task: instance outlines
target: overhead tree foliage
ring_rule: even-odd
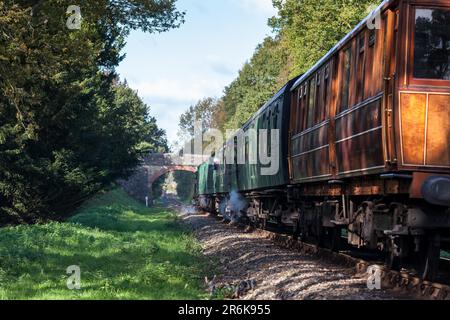
[[[224,94],[215,104],[211,104],[206,117],[209,122],[211,113],[213,127],[220,129],[225,133],[226,130],[235,130],[240,127],[289,80],[305,72],[311,67],[347,33],[363,19],[382,0],[273,0],[273,5],[278,11],[278,15],[270,19],[268,23],[274,33],[273,37],[267,37],[256,49],[249,61],[244,64],[235,80],[225,88]],[[195,106],[189,108],[180,118],[180,132],[191,133],[193,120],[202,115],[201,108]],[[182,177],[178,177],[178,181],[183,182]],[[202,101],[212,101],[210,98]]]
[[[252,114],[256,111],[276,92],[277,88],[283,85],[288,80],[282,71],[288,59],[280,44],[280,39],[267,37],[262,44],[258,46],[253,56],[249,62],[245,63],[239,74],[238,78],[231,83],[225,90],[223,99],[226,117],[223,128],[232,130],[238,128],[249,119]]]
[[[32,223],[65,216],[92,194],[119,178],[127,176],[137,163],[140,151],[160,150],[167,148],[162,131],[158,129],[153,118],[148,116],[148,109],[131,89],[119,83],[114,69],[123,58],[120,52],[125,43],[124,39],[133,28],[151,32],[164,32],[182,23],[184,14],[176,10],[175,0],[86,1],[81,3],[82,24],[80,30],[71,30],[65,25],[69,15],[65,12],[74,1],[56,0],[35,1],[17,0],[0,1],[0,223]]]
[[[217,127],[224,130],[238,128],[289,80],[305,72],[313,65],[344,36],[366,16],[382,0],[273,0],[273,4],[278,10],[278,16],[269,19],[268,25],[273,28],[274,35],[265,39],[256,49],[252,57],[241,69],[238,76],[230,85],[225,88],[223,97],[219,101],[214,112],[217,120]]]
[[[206,98],[199,101],[194,105],[190,106],[188,110],[180,116],[179,123],[179,129],[178,136],[182,138],[190,138],[194,136],[195,132],[195,127],[196,123],[199,127],[197,130],[206,130],[215,127],[215,112],[217,108],[218,101],[213,98]]]
[[[182,114],[179,119],[179,129],[177,133],[179,139],[175,147],[181,149],[188,154],[191,154],[194,150],[195,146],[194,139],[202,139],[201,135],[206,132],[212,129],[220,129],[222,123],[220,118],[222,113],[221,108],[223,105],[222,101],[211,98],[206,98],[199,101],[194,105],[189,107],[187,111]],[[203,146],[205,147],[210,144],[210,141],[203,140]]]
[[[273,4],[278,10],[278,16],[274,17],[269,20],[269,25],[278,33],[282,40],[281,45],[289,53],[290,59],[289,72],[290,78],[306,72],[313,65],[324,55],[341,39],[359,23],[378,4],[382,2],[379,0],[273,0]]]

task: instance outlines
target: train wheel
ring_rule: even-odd
[[[300,238],[300,230],[299,223],[298,221],[294,224],[293,229],[293,237],[296,241],[297,240]]]
[[[323,247],[326,246],[327,230],[327,228],[322,226],[322,220],[320,216],[317,216],[316,219],[315,224],[315,228],[314,232],[316,243],[319,247]]]
[[[388,243],[385,263],[386,267],[392,270],[399,270],[401,264],[400,261],[400,254],[399,237],[393,237],[388,240]]]
[[[420,269],[421,273],[423,279],[430,281],[435,281],[438,275],[441,249],[440,246],[441,239],[439,234],[435,234],[426,238],[426,242],[423,247],[425,248],[420,256],[421,260],[421,264],[422,268]]]
[[[397,256],[392,252],[388,252],[386,258],[386,260],[385,264],[388,269],[395,270],[399,270],[400,262],[400,258]]]
[[[330,238],[331,244],[330,248],[332,251],[337,252],[341,249],[341,228],[332,228],[331,231]]]
[[[322,227],[322,230],[320,234],[320,245],[331,250],[335,252],[339,251],[341,247],[341,228]]]
[[[261,218],[259,218],[258,221],[258,227],[262,230],[266,230],[267,224],[267,219]]]

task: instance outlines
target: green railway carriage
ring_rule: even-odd
[[[198,195],[202,196],[215,194],[214,177],[214,170],[213,165],[208,162],[206,162],[199,166],[197,175]]]
[[[242,152],[245,156],[245,164],[240,164],[237,166],[238,180],[238,192],[248,192],[268,188],[276,188],[287,185],[289,180],[287,155],[288,151],[287,139],[288,135],[288,126],[290,114],[290,97],[289,92],[293,81],[289,82],[243,126],[245,141]],[[258,156],[264,154],[270,157],[274,157],[278,169],[275,174],[265,175],[262,172],[263,168],[268,169],[269,165],[263,165]],[[267,150],[261,150],[260,132],[267,134]],[[256,163],[250,161],[252,151],[256,152],[257,159]],[[278,130],[278,134],[277,141],[271,141],[274,130]]]
[[[198,174],[198,195],[226,195],[233,191],[244,193],[267,188],[275,188],[287,185],[289,180],[287,155],[288,151],[288,135],[290,112],[290,90],[297,78],[287,83],[277,94],[246,122],[242,128],[238,131],[226,142],[222,148],[212,155],[210,159],[199,167]],[[261,164],[260,154],[273,158],[276,163],[265,165]],[[267,150],[261,150],[260,132],[267,134]],[[262,174],[262,169],[268,169],[272,166],[276,169],[274,174],[266,175]],[[274,135],[278,141],[271,141],[274,130],[278,130],[278,135]],[[256,161],[251,161],[252,153]],[[230,153],[233,160],[227,159]]]
[[[230,193],[234,191],[242,193],[246,193],[268,188],[277,188],[287,185],[289,181],[288,162],[287,156],[288,152],[288,141],[289,127],[285,124],[289,123],[291,101],[289,92],[297,78],[290,81],[267,103],[245,123],[243,127],[238,131],[206,162],[199,166],[198,173],[198,188],[197,192],[199,196],[218,195],[225,197]],[[261,153],[276,160],[276,164],[262,165],[259,157]],[[259,135],[262,130],[266,130],[267,138],[267,150],[263,150]],[[273,166],[275,174],[265,175],[260,171]],[[271,141],[274,130],[278,130],[277,141]],[[226,156],[232,154],[232,161]],[[279,150],[272,150],[272,145]],[[256,161],[251,161],[252,156]]]
[[[230,167],[222,163],[217,163],[217,159],[214,155],[206,162],[200,165],[198,169],[197,176],[197,191],[198,195],[214,195],[218,194],[229,193],[231,190],[229,186],[229,179],[226,167]]]
[[[227,191],[229,192],[237,190],[239,190],[238,175],[238,166],[236,165],[237,159],[237,154],[236,154],[232,162],[225,165],[226,175]],[[228,140],[225,145],[224,148],[225,148],[224,152],[229,152],[234,149],[236,152],[235,147],[235,141],[234,136],[233,138]]]
[[[220,150],[218,150],[217,154],[213,155],[213,159],[214,164],[210,166],[212,166],[214,173],[214,179],[215,195],[226,195],[233,191],[239,191],[238,176],[238,167],[236,164],[236,157],[232,156],[233,160],[229,161],[227,158],[227,153],[231,152],[237,152],[235,144],[234,136],[227,141]]]
[[[213,167],[214,175],[214,188],[215,194],[221,194],[228,193],[231,191],[229,185],[229,180],[227,167],[228,167],[225,161],[224,160],[223,152],[225,148],[221,150],[220,149],[219,153],[215,158],[215,164],[211,167]]]

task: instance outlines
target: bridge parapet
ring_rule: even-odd
[[[197,167],[193,163],[189,164],[184,158],[177,155],[156,153],[152,153],[143,157],[140,166],[136,168],[134,174],[129,179],[118,181],[121,186],[128,194],[142,203],[146,203],[146,197],[151,204],[153,201],[152,187],[154,182],[167,173],[177,171],[185,171],[195,173],[197,172]]]

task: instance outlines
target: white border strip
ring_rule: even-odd
[[[330,174],[325,174],[327,175],[322,175],[310,177],[305,178],[293,179],[294,182],[302,182],[316,179],[321,178],[331,177],[334,175]]]
[[[385,169],[385,166],[378,166],[374,167],[364,168],[362,169],[354,170],[343,172],[339,172],[338,171],[337,176],[347,174],[359,172],[366,172],[378,169]]]
[[[384,92],[380,92],[373,97],[372,97],[365,100],[351,108],[346,110],[335,116],[336,121],[337,120],[358,110],[382,99]]]
[[[374,128],[360,133],[346,138],[340,140],[335,142],[337,144],[347,141],[360,136],[365,135],[372,132],[377,131],[383,128],[383,126],[379,126]]]
[[[330,124],[330,120],[328,118],[327,120],[323,122],[297,134],[292,137],[291,136],[291,140],[296,140],[300,137],[304,136],[315,131],[316,131],[321,128],[325,126]]]
[[[299,153],[301,154],[297,154],[291,157],[293,158],[297,158],[302,156],[305,155],[316,152],[317,151],[319,151],[326,148],[329,148],[330,145],[328,144],[305,152]]]

